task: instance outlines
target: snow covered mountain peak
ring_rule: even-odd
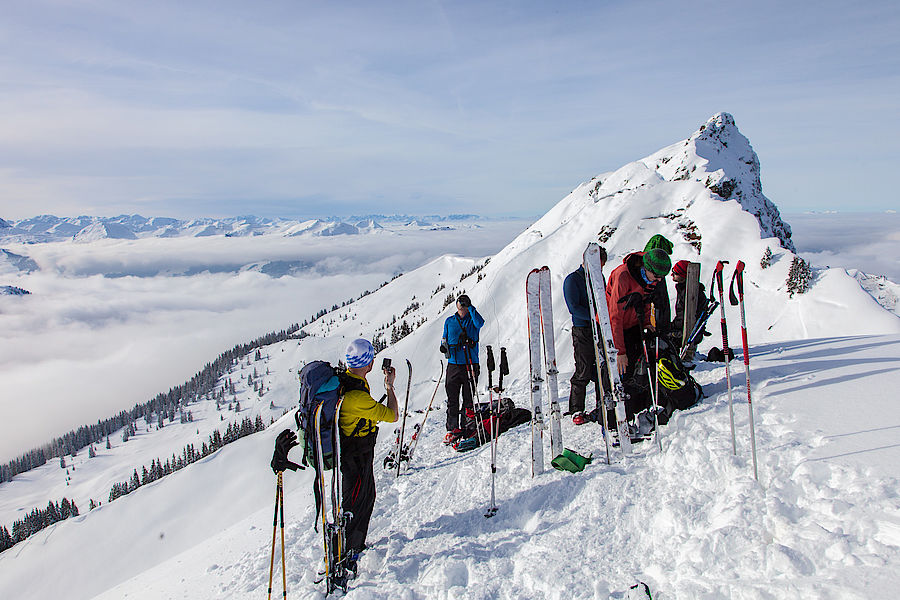
[[[73,241],[77,242],[86,243],[96,241],[102,239],[137,239],[137,237],[129,228],[122,224],[113,222],[106,222],[96,221],[78,232],[73,236]]]
[[[668,182],[693,181],[701,183],[715,196],[724,200],[736,200],[744,210],[754,215],[758,220],[762,237],[776,237],[784,249],[796,252],[791,236],[790,226],[783,221],[777,208],[763,193],[760,175],[760,162],[748,139],[739,131],[733,116],[725,111],[714,115],[686,140],[663,149],[641,161]]]

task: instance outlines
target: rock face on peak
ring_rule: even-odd
[[[702,183],[711,192],[723,200],[735,200],[748,212],[756,216],[763,237],[776,237],[783,248],[795,252],[790,226],[783,221],[776,206],[763,195],[760,174],[760,162],[748,139],[739,131],[732,114],[721,112],[713,116],[685,141],[668,147],[640,162],[653,169],[666,181],[694,181]]]

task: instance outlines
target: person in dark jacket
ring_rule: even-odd
[[[672,327],[671,322],[672,318],[671,313],[670,300],[664,276],[657,284],[653,296],[649,299],[655,309],[656,330],[660,335],[664,336],[668,335]],[[660,234],[656,234],[649,239],[644,249],[644,254],[658,247],[671,257],[674,247],[671,241]]]
[[[593,317],[591,313],[584,268],[583,264],[564,279],[563,290],[565,301],[572,318],[572,330],[575,370],[570,380],[569,404],[565,415],[573,415],[573,421],[582,421],[581,415],[585,410],[586,387],[589,382],[594,382],[595,397],[599,404],[601,397],[596,360],[596,355],[591,321]],[[608,256],[604,248],[600,247],[600,257],[601,267],[605,265]]]
[[[457,311],[445,320],[441,345],[441,349],[448,361],[445,385],[447,400],[446,429],[450,434],[463,428],[465,416],[464,409],[473,407],[473,389],[480,372],[478,353],[479,332],[485,321],[472,304],[470,298],[463,293],[456,301]],[[462,391],[462,412],[458,402]]]

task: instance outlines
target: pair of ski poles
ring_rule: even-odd
[[[732,306],[739,306],[740,310],[742,338],[743,360],[746,379],[746,385],[754,478],[758,481],[758,472],[755,433],[749,367],[749,350],[745,316],[744,299],[743,272],[746,264],[739,260],[736,265],[729,290],[729,299]],[[724,302],[724,288],[723,277],[724,265],[728,262],[719,260],[716,266],[711,287],[715,284],[718,289],[723,351],[725,363],[729,411],[733,450],[733,455],[737,454],[735,430],[729,360],[730,349],[728,345],[727,329]],[[735,282],[737,284],[738,294],[734,293]]]
[[[276,535],[278,522],[280,513],[281,545],[281,558],[283,589],[283,598],[287,597],[286,580],[285,551],[284,526],[283,487],[283,471],[278,471],[277,476],[275,506],[275,513],[273,521],[273,531],[270,564],[270,571],[268,587],[268,599],[271,600],[272,595],[274,568],[274,564],[276,545]]]
[[[494,388],[492,380],[492,375],[496,366],[492,347],[488,344],[487,352],[488,386],[490,397],[491,443],[491,484],[490,505],[484,516],[489,518],[495,515],[498,510],[495,498],[495,486],[497,454],[497,438],[499,434],[499,406],[503,389],[503,376],[509,374],[509,370],[505,346],[501,348],[501,354],[498,387]],[[497,395],[497,406],[495,410],[494,397],[495,391]]]
[[[498,396],[496,409],[493,396],[494,390],[492,380],[492,374],[496,366],[491,345],[487,347],[488,388],[490,396],[489,405],[491,456],[491,478],[490,505],[484,515],[487,519],[493,516],[499,511],[496,502],[495,489],[497,446],[497,438],[499,434],[499,398]],[[480,402],[479,402],[474,368],[469,347],[464,345],[468,378],[471,388],[473,404],[473,411],[476,421],[476,433],[482,445],[488,441],[488,435],[480,415]],[[501,350],[501,360],[499,377],[498,394],[502,389],[503,375],[509,373],[505,346]]]

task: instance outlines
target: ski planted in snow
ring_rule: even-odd
[[[408,447],[400,454],[405,456],[408,464],[412,460],[418,441],[420,435],[425,426],[427,419],[444,376],[444,363],[440,360],[441,371],[434,391],[423,418],[420,423],[415,425]]]
[[[314,414],[316,449],[316,467],[317,473],[315,483],[318,496],[322,501],[321,511],[323,542],[325,561],[325,567],[321,581],[326,583],[326,596],[337,589],[346,592],[349,581],[356,575],[354,566],[352,566],[346,542],[346,528],[352,515],[342,510],[342,489],[340,445],[339,415],[343,399],[342,395],[336,404],[333,436],[333,451],[334,461],[330,489],[330,504],[326,495],[325,474],[325,466],[321,438],[322,410],[325,403],[320,403]],[[331,515],[329,519],[329,504]]]
[[[550,424],[551,452],[554,457],[562,453],[561,414],[558,401],[557,374],[553,328],[552,301],[549,267],[544,266],[529,273],[526,280],[526,297],[528,325],[532,412],[532,476],[539,474],[544,471],[543,450],[543,432],[544,426],[542,404],[542,388],[545,381],[543,376],[546,372],[547,393],[550,406]],[[540,361],[543,353],[544,361]]]
[[[692,359],[697,345],[691,345],[688,340],[700,315],[696,315],[696,309],[700,285],[700,263],[689,262],[686,271],[684,313],[683,325],[681,338],[683,341],[683,346],[680,352],[685,355],[688,359]]]
[[[395,469],[395,476],[399,477],[402,462],[409,460],[407,449],[403,442],[404,438],[406,420],[411,383],[412,373],[412,366],[408,358],[406,361],[408,368],[408,379],[405,400],[402,413],[401,423],[401,427],[395,430],[396,435],[393,449],[389,453],[384,460],[384,469]]]
[[[532,448],[532,476],[542,473],[544,469],[543,456],[543,431],[544,427],[542,407],[541,386],[543,382],[540,357],[541,349],[539,269],[533,269],[528,275],[526,281],[526,296],[529,345],[529,359],[531,382],[531,393],[532,417],[531,426]]]
[[[602,273],[598,243],[593,242],[588,244],[583,256],[583,260],[589,300],[594,317],[591,321],[595,344],[602,349],[602,357],[606,365],[611,387],[610,391],[614,405],[619,443],[623,456],[629,456],[633,451],[628,427],[625,403],[626,394],[618,370],[617,356],[618,352],[613,341],[612,330],[606,298],[605,283]],[[608,436],[608,428],[604,426],[604,434]],[[601,410],[605,413],[605,405]]]

